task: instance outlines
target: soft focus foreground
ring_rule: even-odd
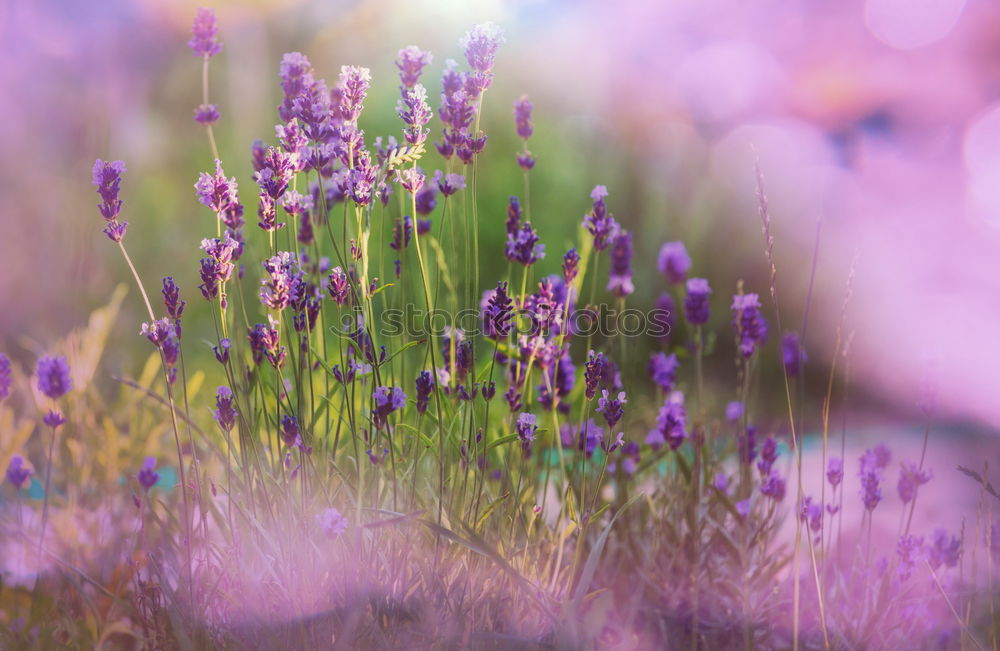
[[[748,163],[763,274],[725,276],[678,240],[651,245],[616,219],[614,185],[560,199],[561,211],[577,213],[576,226],[544,243],[532,220],[548,189],[538,183],[532,101],[494,101],[494,65],[505,39],[496,24],[478,24],[441,57],[411,46],[398,50],[396,98],[374,94],[370,69],[345,65],[328,84],[304,53],[284,54],[275,82],[254,81],[278,88],[275,135],[229,148],[218,134],[240,107],[217,101],[210,79],[225,50],[213,11],[198,10],[188,44],[200,67],[186,82],[199,93],[188,128],[204,138],[194,188],[160,187],[155,198],[136,195],[126,161],[97,159],[90,175],[99,202],[89,220],[117,257],[112,273],[132,288],[103,287],[110,300],[81,327],[34,358],[0,355],[3,582],[0,600],[4,646],[212,647],[271,648],[442,646],[465,648],[996,647],[994,567],[1000,553],[989,470],[971,453],[947,459],[933,440],[940,379],[931,364],[915,385],[916,419],[895,425],[918,433],[884,442],[851,430],[853,329],[847,321],[858,269],[850,259],[823,347],[805,348],[819,237],[798,267],[780,267],[762,170]],[[199,216],[200,253],[159,261],[138,205],[162,201]],[[153,353],[118,375],[102,371],[105,352],[123,349],[111,335],[126,304]],[[503,135],[485,133],[483,112],[505,115]],[[781,290],[803,283],[805,300]],[[932,468],[950,480],[937,492]]]

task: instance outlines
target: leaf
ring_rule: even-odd
[[[509,443],[518,439],[518,434],[510,434],[496,439],[487,445],[487,450]]]

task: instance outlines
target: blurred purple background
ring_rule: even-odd
[[[88,171],[95,156],[128,160],[125,195],[131,245],[152,277],[175,272],[193,289],[195,249],[209,222],[194,200],[191,185],[208,158],[204,134],[190,118],[199,94],[199,63],[184,46],[195,6],[215,7],[225,49],[213,62],[213,98],[223,109],[218,135],[230,172],[248,180],[247,144],[273,133],[277,62],[284,51],[303,50],[328,79],[346,62],[373,66],[377,82],[370,104],[395,92],[390,61],[397,48],[414,42],[435,52],[430,95],[445,59],[458,56],[457,39],[471,24],[493,19],[508,32],[485,116],[491,133],[511,132],[509,102],[523,91],[531,94],[539,120],[539,186],[551,189],[536,212],[568,235],[582,215],[590,186],[607,183],[616,215],[641,234],[637,253],[649,262],[664,239],[685,239],[695,256],[695,273],[711,277],[719,295],[730,293],[739,277],[765,295],[768,275],[752,179],[756,156],[764,173],[776,240],[779,296],[787,329],[801,320],[817,221],[824,221],[807,348],[811,359],[829,364],[852,257],[859,253],[853,296],[847,311],[852,381],[906,410],[913,406],[924,369],[930,367],[946,415],[1000,425],[1000,400],[995,396],[1000,362],[1000,116],[1000,4],[983,0],[758,1],[682,0],[636,2],[535,1],[235,2],[8,0],[0,5],[0,138],[5,143],[0,172],[0,289],[6,309],[0,322],[0,344],[9,349],[49,340],[78,324],[126,276],[102,234]],[[658,276],[639,273],[639,294],[650,300],[661,288]],[[390,99],[377,109],[383,118],[371,135],[393,129]],[[172,268],[179,256],[190,263],[183,273]],[[119,332],[131,336],[134,315]]]

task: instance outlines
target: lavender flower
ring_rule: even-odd
[[[595,396],[599,385],[608,373],[609,365],[609,359],[601,352],[597,352],[590,350],[588,354],[588,358],[585,364],[585,394],[588,400],[592,400]]]
[[[162,279],[162,288],[161,292],[164,299],[164,305],[170,317],[176,320],[180,320],[187,302],[180,299],[179,289],[172,278],[168,276]]]
[[[726,419],[730,422],[736,422],[741,418],[744,412],[744,405],[738,401],[732,401],[727,404],[725,414],[726,412]]]
[[[772,468],[778,457],[777,442],[773,437],[769,436],[765,441],[761,449],[760,459],[756,464],[761,476],[766,476],[771,472]]]
[[[932,568],[936,570],[942,565],[948,568],[952,568],[958,565],[961,555],[962,548],[960,539],[956,537],[950,537],[944,529],[939,528],[935,530],[931,543],[927,549],[928,560]]]
[[[270,145],[266,150],[262,160],[262,168],[254,174],[254,179],[260,188],[262,193],[271,199],[272,203],[280,198],[286,190],[295,172],[296,162],[291,154]]]
[[[387,417],[394,411],[404,408],[407,397],[403,390],[397,387],[393,387],[381,386],[376,389],[372,396],[376,406],[372,409],[372,417],[375,427],[382,428],[387,425]]]
[[[484,336],[494,339],[503,340],[508,337],[513,326],[512,320],[513,308],[512,310],[513,301],[508,294],[508,282],[500,282],[490,298],[483,312]]]
[[[680,284],[684,282],[691,265],[691,260],[683,243],[679,241],[663,243],[658,256],[657,265],[660,272],[666,277],[668,282],[672,284]]]
[[[918,560],[920,560],[923,554],[923,537],[910,534],[899,538],[897,545],[897,554],[900,560],[897,571],[900,581],[905,581],[910,578]]]
[[[843,461],[840,457],[831,457],[828,461],[826,474],[827,480],[834,489],[842,482],[844,474]]]
[[[397,179],[404,190],[412,194],[418,193],[425,183],[426,177],[422,170],[418,167],[412,167],[401,171],[397,171]]]
[[[0,402],[9,396],[13,381],[12,374],[12,365],[8,356],[4,353],[0,353]]]
[[[400,50],[394,63],[400,72],[400,79],[404,89],[413,88],[418,82],[424,68],[432,63],[433,59],[431,52],[421,50],[416,46],[412,45]]]
[[[304,287],[302,272],[294,270],[295,260],[293,252],[279,252],[274,256],[264,261],[263,266],[268,275],[261,280],[260,298],[262,303],[268,308],[279,311],[284,309],[291,304],[296,303],[303,297]]]
[[[525,151],[516,155],[516,159],[519,166],[526,171],[533,169],[536,163],[536,158],[530,151]]]
[[[563,278],[567,286],[571,285],[579,273],[579,266],[581,258],[575,248],[570,248],[564,256],[562,266]]]
[[[513,110],[517,133],[519,137],[525,140],[529,139],[533,132],[531,121],[531,117],[533,109],[533,105],[528,99],[527,95],[523,95],[513,104]]]
[[[38,360],[36,372],[38,390],[51,399],[56,400],[72,390],[73,386],[70,374],[70,368],[65,356],[43,356]]]
[[[20,455],[14,455],[10,461],[6,473],[7,480],[18,490],[26,483],[33,473],[32,469],[25,465],[25,459]]]
[[[291,52],[283,55],[279,70],[280,83],[284,96],[283,102],[278,108],[279,117],[286,122],[299,114],[305,105],[302,100],[308,100],[311,105],[314,95],[319,95],[313,69],[307,57],[299,52]]]
[[[349,526],[349,521],[335,508],[331,507],[326,509],[317,515],[317,521],[323,534],[331,539],[335,539],[345,533]]]
[[[432,112],[428,103],[426,90],[421,84],[417,84],[411,88],[405,90],[402,99],[398,101],[396,110],[398,115],[406,125],[403,131],[404,138],[409,145],[417,146],[423,144],[426,140],[429,130],[424,128],[432,116]]]
[[[911,462],[902,464],[899,479],[897,484],[897,488],[901,501],[905,504],[915,499],[919,487],[929,482],[933,478],[933,473],[929,470],[923,470],[915,464]]]
[[[137,474],[137,479],[144,490],[148,491],[159,481],[160,475],[155,471],[156,461],[156,457],[148,456],[144,460]]]
[[[621,419],[624,414],[624,405],[627,403],[625,391],[619,392],[616,398],[609,398],[609,392],[604,388],[602,395],[598,402],[598,407],[596,411],[603,414],[609,428],[613,428]]]
[[[569,423],[563,425],[560,431],[563,447],[569,449],[576,449],[584,453],[588,459],[591,457],[603,438],[603,431],[593,419],[588,419],[585,423],[581,423],[579,427],[575,427]]]
[[[93,166],[92,173],[92,180],[103,202],[98,205],[102,216],[107,222],[104,232],[112,241],[120,242],[126,234],[128,221],[119,222],[118,218],[123,203],[119,197],[121,179],[126,170],[125,163],[121,160],[110,162],[97,158]]]
[[[465,189],[466,185],[464,175],[452,173],[445,174],[440,170],[436,170],[433,176],[433,182],[445,197],[455,194],[457,191]]]
[[[649,374],[656,385],[665,393],[669,393],[673,388],[676,378],[676,374],[679,364],[676,355],[672,353],[668,355],[662,352],[652,354],[648,367]]]
[[[535,415],[530,413],[524,412],[519,415],[516,424],[516,433],[519,440],[521,441],[523,449],[527,452],[535,438],[535,434],[538,428]]]
[[[492,83],[492,69],[494,65],[496,53],[499,47],[505,40],[502,30],[492,22],[477,25],[459,41],[459,45],[463,48],[465,57],[468,64],[473,70],[469,81],[475,91],[481,92],[486,90]]]
[[[758,346],[762,345],[766,338],[767,332],[767,324],[760,311],[761,306],[758,295],[754,293],[734,295],[731,308],[733,313],[733,324],[739,339],[739,348],[744,357],[751,357]]]
[[[673,451],[679,448],[687,436],[686,427],[686,413],[683,404],[668,397],[660,409],[654,429],[650,430],[645,440],[648,445],[655,450],[667,443]]]
[[[505,255],[510,261],[519,263],[528,267],[544,257],[544,245],[539,243],[540,239],[536,232],[528,222],[523,222],[515,233],[508,233]]]
[[[575,386],[575,368],[567,344],[563,347],[562,352],[553,354],[555,359],[554,363],[540,362],[545,374],[545,380],[539,387],[539,402],[545,409],[550,410],[555,405],[560,412],[568,413],[570,405],[566,401]]]
[[[283,365],[286,354],[286,348],[280,345],[280,340],[273,316],[268,315],[268,324],[256,324],[248,331],[248,339],[254,363],[259,365],[265,356],[274,368],[278,368]]]
[[[215,104],[201,104],[195,110],[194,108],[195,121],[202,125],[209,126],[217,122],[220,118],[219,106]]]
[[[53,429],[57,428],[64,424],[66,420],[62,412],[57,409],[50,409],[43,417],[43,423]]]
[[[790,332],[784,335],[781,342],[782,359],[785,370],[788,377],[797,377],[800,373],[802,364],[806,359],[805,353],[802,348],[798,333]]]
[[[301,444],[301,434],[297,418],[287,414],[282,417],[281,426],[281,436],[284,443],[289,447],[293,447]]]
[[[433,212],[436,206],[436,196],[438,191],[438,187],[436,183],[432,182],[424,185],[415,195],[415,210],[418,215],[428,215]],[[441,170],[435,171],[435,176],[439,175]]]
[[[201,265],[200,274],[202,282],[199,288],[206,300],[212,300],[222,295],[224,300],[224,285],[230,279],[235,268],[234,260],[241,244],[227,232],[222,239],[202,239],[201,248],[209,256],[200,260]]]
[[[218,362],[224,366],[229,362],[229,352],[232,344],[230,338],[222,338],[217,346],[213,346],[213,352]]]
[[[520,227],[522,212],[517,196],[510,196],[507,211],[507,217],[505,221],[505,228],[508,235],[516,234]]]
[[[867,466],[862,468],[860,475],[861,481],[861,487],[860,494],[865,508],[870,512],[877,506],[882,499],[881,482],[881,471],[874,467]]]
[[[687,292],[684,302],[685,315],[689,323],[693,325],[703,325],[708,322],[710,309],[709,302],[709,297],[712,291],[707,280],[702,278],[692,278],[687,281],[686,286]]]
[[[218,29],[214,10],[206,8],[199,8],[192,25],[192,37],[188,44],[196,56],[209,57],[216,55],[221,51],[222,47],[216,38]]]
[[[238,411],[234,409],[232,392],[227,386],[219,386],[217,390],[216,401],[216,405],[217,409],[213,412],[215,420],[225,432],[231,431],[235,424]]]
[[[804,498],[800,511],[800,519],[803,523],[807,523],[809,528],[814,532],[818,532],[822,528],[823,508],[822,503],[818,502],[814,502],[812,496],[808,496]]]
[[[632,233],[619,229],[612,238],[611,253],[611,266],[607,288],[611,292],[617,296],[622,297],[629,295],[635,291],[632,279],[631,261],[633,256]]]
[[[590,194],[593,201],[592,210],[585,215],[584,226],[592,236],[594,250],[599,252],[607,248],[610,239],[618,229],[615,219],[607,210],[605,199],[608,195],[606,187],[602,185],[597,185]]]
[[[431,393],[435,385],[433,374],[428,370],[421,371],[416,380],[416,408],[419,413],[424,413],[428,406]]]
[[[785,480],[778,475],[776,471],[771,471],[761,483],[760,490],[762,494],[777,502],[783,501],[786,493],[786,487]]]
[[[340,111],[345,122],[355,124],[360,116],[371,80],[370,69],[356,66],[342,66],[338,85],[342,93],[341,98]]]
[[[339,266],[333,268],[328,276],[326,287],[331,298],[339,305],[344,305],[347,301],[349,297],[350,287],[348,275]]]

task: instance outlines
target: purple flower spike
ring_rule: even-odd
[[[163,296],[166,310],[170,317],[176,320],[180,320],[187,302],[180,299],[179,290],[172,277],[163,277],[161,292]]]
[[[423,144],[426,140],[429,130],[424,128],[432,116],[432,112],[428,103],[426,90],[421,84],[417,84],[413,87],[406,89],[402,99],[397,102],[397,114],[406,126],[403,131],[405,141],[414,146]]]
[[[536,162],[536,158],[531,152],[526,151],[516,155],[516,157],[519,167],[526,171],[533,169]]]
[[[422,370],[416,380],[416,408],[419,413],[424,413],[428,407],[430,396],[435,384],[431,371]]]
[[[734,295],[731,308],[733,313],[733,324],[739,338],[739,347],[743,356],[749,358],[755,351],[765,341],[767,333],[767,324],[761,313],[761,306],[758,295],[754,293]]]
[[[214,10],[206,8],[199,8],[192,25],[192,37],[187,44],[197,56],[210,57],[219,53],[222,47],[216,38],[218,31]]]
[[[72,383],[69,364],[64,356],[53,357],[49,356],[43,356],[38,361],[36,372],[38,390],[53,400],[60,398],[72,389]]]
[[[120,160],[111,162],[97,158],[92,169],[92,180],[103,202],[98,205],[102,216],[107,222],[104,232],[112,241],[119,242],[123,239],[127,228],[127,222],[118,221],[122,205],[119,195],[122,176],[126,172],[125,162]]]
[[[729,422],[736,422],[741,418],[744,412],[744,407],[742,403],[738,401],[732,401],[726,405],[726,417]]]
[[[25,459],[20,455],[14,455],[10,461],[6,473],[7,480],[18,490],[25,484],[33,473],[31,468],[25,465]]]
[[[213,351],[218,362],[224,366],[229,362],[229,354],[232,343],[229,338],[222,338],[217,346],[213,346]]]
[[[797,333],[789,332],[784,335],[781,342],[782,358],[783,363],[786,372],[789,377],[797,377],[801,370],[802,363],[806,360],[806,356]]]
[[[924,470],[911,462],[903,464],[901,468],[897,488],[901,501],[905,504],[915,499],[919,487],[929,482],[933,478],[933,473],[929,470]]]
[[[335,508],[331,508],[326,509],[317,516],[317,520],[320,528],[324,535],[332,539],[336,539],[346,532],[349,526],[348,520]]]
[[[460,40],[459,44],[463,49],[467,63],[474,71],[470,76],[469,82],[476,91],[480,92],[486,90],[492,82],[492,71],[495,61],[496,52],[505,39],[502,31],[495,23],[489,22],[477,25]]]
[[[672,353],[668,355],[662,352],[652,354],[648,367],[649,373],[655,384],[665,393],[669,393],[673,388],[676,378],[676,374],[679,364],[676,355]]]
[[[579,266],[581,258],[575,248],[571,248],[564,256],[562,267],[564,281],[567,285],[571,285],[579,273]]]
[[[216,403],[217,408],[214,412],[214,418],[221,428],[226,432],[231,431],[235,424],[237,413],[233,405],[233,395],[231,390],[225,386],[219,386],[217,390]]]
[[[453,173],[443,174],[440,170],[436,170],[433,177],[434,183],[444,196],[447,197],[452,195],[466,187],[465,178],[462,174],[457,174]]]
[[[513,308],[512,310],[513,301],[508,294],[508,282],[500,282],[487,303],[487,307],[483,310],[484,332],[485,336],[493,339],[502,340],[506,339],[509,335],[513,326],[512,319]]]
[[[57,409],[50,409],[43,418],[43,423],[48,426],[54,429],[58,428],[66,422],[64,415]]]
[[[387,425],[387,417],[394,411],[401,409],[405,406],[407,396],[401,388],[381,386],[377,388],[372,396],[375,403],[372,413],[373,424],[377,427],[382,428]]]
[[[609,393],[607,389],[603,389],[602,396],[598,402],[598,407],[596,411],[603,414],[609,428],[613,428],[620,421],[624,414],[624,406],[627,402],[626,395],[624,391],[618,393],[617,397],[613,398],[609,398]]]
[[[780,502],[784,499],[786,492],[786,487],[785,480],[778,475],[776,471],[772,471],[762,482],[760,488],[761,493],[776,502]]]
[[[861,488],[860,493],[864,506],[868,511],[872,511],[879,503],[882,499],[881,482],[881,471],[873,467],[864,467],[861,473]]]
[[[291,447],[301,444],[301,434],[297,418],[287,414],[283,416],[281,424],[281,437],[286,446]]]
[[[595,396],[599,385],[603,379],[608,374],[609,366],[609,361],[603,353],[590,350],[585,365],[585,393],[588,400],[592,400]]]
[[[958,537],[950,537],[945,529],[935,529],[932,540],[927,549],[929,563],[935,570],[942,565],[949,568],[957,566],[960,559],[962,550],[961,541]]]
[[[160,475],[155,471],[156,461],[155,457],[150,456],[146,457],[137,474],[137,479],[142,487],[147,491],[149,490],[159,481]]]
[[[683,404],[668,397],[659,411],[655,428],[649,432],[645,440],[647,444],[655,450],[667,443],[673,451],[677,449],[687,437],[686,426],[686,414]]]
[[[519,137],[525,140],[529,139],[533,132],[531,120],[533,105],[528,99],[527,95],[522,95],[519,100],[515,102],[513,111],[515,119],[517,133]]]
[[[828,460],[826,475],[827,479],[831,486],[835,488],[842,482],[844,474],[843,461],[840,457],[833,457]]]
[[[346,273],[339,266],[333,268],[328,277],[326,287],[331,298],[339,305],[344,305],[347,301],[349,297],[350,289],[349,279]]]
[[[693,325],[703,325],[708,322],[710,310],[709,303],[709,297],[712,291],[707,280],[702,278],[692,278],[687,281],[686,285],[687,293],[685,297],[684,304],[685,315],[689,323]]]
[[[535,434],[538,428],[537,424],[536,415],[526,412],[519,415],[516,424],[516,433],[519,440],[525,445],[528,445],[535,440]]]
[[[540,238],[529,222],[523,222],[515,233],[508,233],[505,255],[510,261],[519,263],[528,267],[544,257],[544,245],[539,243]]]
[[[400,50],[394,63],[400,72],[400,79],[404,88],[413,88],[418,82],[422,73],[424,68],[433,62],[433,55],[428,51],[424,51],[416,46],[412,45]]]
[[[584,226],[593,237],[594,251],[601,251],[608,247],[610,239],[619,228],[613,216],[607,210],[605,199],[608,195],[607,189],[602,184],[595,187],[591,194],[593,205],[592,210],[585,215]]]
[[[203,125],[208,126],[213,124],[218,121],[220,117],[219,106],[215,104],[202,104],[194,110],[195,117],[195,121]]]
[[[341,91],[341,99],[340,110],[345,122],[356,124],[363,108],[363,103],[370,85],[371,78],[370,69],[356,66],[342,66],[339,78],[338,86]]]
[[[13,381],[12,374],[12,365],[8,356],[4,353],[0,353],[0,402],[9,396]]]
[[[657,267],[671,284],[680,284],[684,282],[691,265],[691,260],[683,243],[678,241],[663,243],[658,256]]]
[[[612,238],[611,255],[611,267],[607,289],[615,295],[620,297],[624,297],[634,292],[631,263],[633,255],[632,233],[619,229]]]

